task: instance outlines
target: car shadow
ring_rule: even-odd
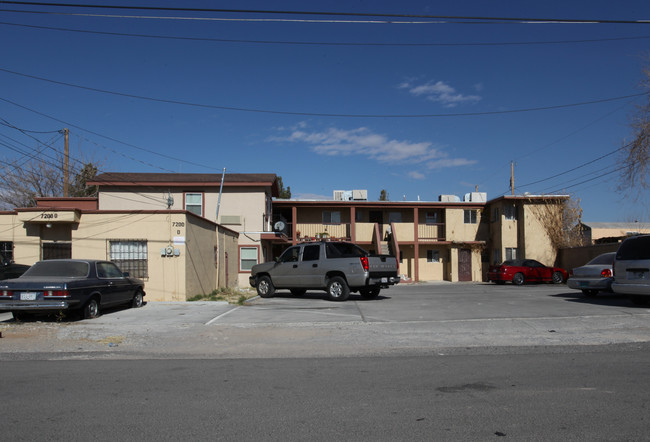
[[[273,297],[275,298],[292,299],[320,300],[328,300],[325,292],[321,291],[309,291],[302,295],[294,295],[287,291],[282,290],[280,291],[276,291]],[[357,293],[351,293],[347,301],[360,301],[364,302],[369,301],[378,301],[392,299],[388,296],[379,295],[375,298],[371,299],[367,299]]]
[[[84,319],[81,310],[74,310],[70,311],[58,311],[33,315],[28,319],[22,321],[18,321],[12,318],[2,321],[0,323],[32,323],[36,322],[53,323],[73,323],[83,321],[91,321],[94,319]],[[115,306],[102,308],[99,317],[116,313],[123,311],[132,309],[131,305],[125,305],[121,306]],[[148,302],[143,302],[143,308]]]
[[[598,305],[620,307],[643,307],[635,304],[628,298],[625,296],[610,292],[600,292],[594,296],[586,296],[578,290],[574,291],[550,295],[551,297],[560,298],[564,298],[566,301],[587,304]]]

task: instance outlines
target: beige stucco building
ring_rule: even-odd
[[[556,259],[556,253],[539,219],[541,213],[534,208],[543,205],[560,205],[568,196],[542,196],[502,197],[488,202],[482,193],[467,194],[463,202],[458,198],[433,202],[401,202],[353,200],[335,201],[275,200],[273,204],[274,219],[283,221],[286,225],[285,231],[263,236],[264,258],[269,259],[278,255],[287,245],[324,236],[333,239],[352,241],[372,252],[395,253],[400,259],[400,272],[405,279],[413,281],[483,281],[489,265],[514,257],[528,257],[552,266]]]
[[[218,287],[237,285],[237,262],[227,256],[236,257],[238,245],[238,233],[192,213],[180,210],[159,211],[151,210],[100,210],[92,208],[92,202],[85,198],[82,205],[71,199],[49,199],[40,200],[38,207],[0,213],[0,242],[4,257],[22,264],[30,265],[41,259],[65,258],[105,259],[114,261],[126,272],[145,281],[146,301],[181,301],[198,294],[210,293]]]
[[[398,257],[402,278],[411,281],[483,281],[489,265],[516,257],[534,258],[550,266],[556,259],[556,253],[540,220],[539,206],[558,205],[567,197],[502,197],[489,201],[483,193],[468,194],[464,200],[448,195],[435,202],[344,200],[311,201],[278,199],[278,180],[275,174],[231,174],[103,173],[87,183],[98,188],[98,198],[40,198],[36,207],[0,213],[0,252],[7,258],[23,264],[32,264],[40,259],[63,258],[92,258],[113,260],[131,275],[145,279],[148,300],[181,301],[194,295],[209,293],[217,287],[249,287],[248,279],[252,265],[274,259],[287,247],[298,242],[323,238],[351,241],[374,253],[389,253]]]

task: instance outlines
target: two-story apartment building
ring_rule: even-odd
[[[298,242],[323,238],[351,241],[372,252],[394,254],[399,257],[401,275],[411,281],[483,281],[488,265],[513,257],[530,257],[551,265],[555,260],[555,252],[534,208],[541,205],[560,204],[564,197],[552,196],[501,197],[488,202],[485,194],[471,193],[463,199],[442,195],[438,201],[369,201],[365,199],[299,200],[278,199],[278,181],[275,174],[227,174],[103,173],[87,183],[98,187],[98,198],[42,198],[36,208],[22,208],[0,213],[0,250],[4,257],[23,264],[59,257],[111,259],[134,276],[146,279],[147,300],[181,300],[225,286],[248,287],[248,276],[253,265],[275,258],[287,247]]]
[[[529,257],[552,265],[556,256],[546,231],[539,220],[539,212],[533,209],[540,205],[559,205],[567,196],[539,196],[503,197],[487,202],[484,192],[465,195],[464,200],[441,195],[438,202],[410,201],[392,202],[388,201],[344,200],[277,200],[273,201],[274,219],[282,222],[283,230],[262,236],[264,261],[276,256],[289,244],[325,237],[331,240],[345,240],[354,242],[372,252],[394,254],[400,258],[400,273],[407,279],[413,281],[482,281],[489,265],[514,257]]]

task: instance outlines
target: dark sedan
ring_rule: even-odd
[[[501,265],[491,266],[488,273],[488,280],[499,284],[503,284],[507,281],[511,281],[516,285],[521,285],[527,282],[551,282],[556,284],[560,284],[566,281],[568,275],[565,269],[554,267],[548,267],[535,260],[529,259],[505,260]]]
[[[81,312],[85,320],[99,316],[101,308],[123,304],[138,307],[143,306],[144,282],[122,273],[114,263],[107,261],[66,259],[39,261],[18,278],[0,282],[0,310],[12,311],[15,320],[24,320],[33,314],[37,314],[67,310]]]

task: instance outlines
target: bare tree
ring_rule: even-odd
[[[531,207],[541,225],[547,234],[552,246],[556,251],[561,248],[581,246],[584,242],[581,225],[582,211],[579,200],[571,198],[561,197],[556,198],[548,198],[544,202],[540,203],[531,204]]]
[[[636,112],[633,117],[630,125],[633,130],[633,140],[623,147],[623,158],[622,162],[624,167],[621,172],[619,190],[626,190],[635,188],[641,191],[646,190],[650,187],[650,183],[648,180],[650,173],[650,55],[648,55],[648,62],[642,71],[641,88],[647,92],[645,104],[639,105]]]
[[[64,182],[63,173],[63,159],[59,157],[55,160],[41,157],[37,157],[23,164],[17,162],[11,163],[6,163],[0,172],[0,206],[6,209],[11,209],[19,207],[32,207],[36,205],[36,197],[63,197]],[[70,168],[71,182],[69,188],[69,196],[92,196],[96,189],[86,187],[86,181],[96,176],[98,168],[92,163],[75,163]]]

